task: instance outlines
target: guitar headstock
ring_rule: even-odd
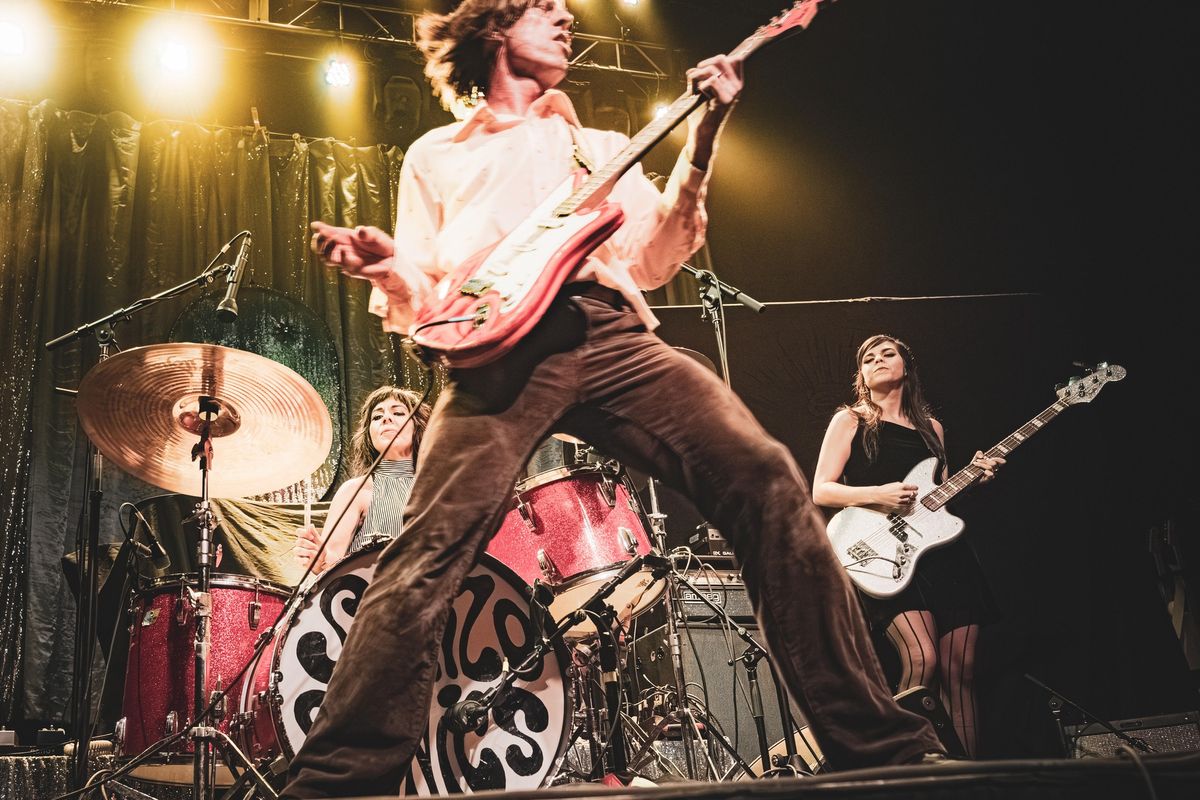
[[[1107,383],[1123,380],[1126,375],[1126,371],[1123,367],[1102,362],[1082,376],[1073,377],[1065,384],[1061,384],[1056,387],[1056,392],[1060,400],[1071,405],[1090,402]]]
[[[761,26],[734,51],[744,56],[766,43],[800,31],[808,27],[818,10],[819,5],[826,0],[796,0],[791,7],[782,11],[765,24]]]

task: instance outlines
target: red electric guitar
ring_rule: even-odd
[[[531,215],[495,245],[485,249],[445,276],[435,288],[435,296],[420,311],[412,329],[413,341],[453,367],[476,367],[490,362],[505,354],[539,321],[557,293],[592,251],[602,244],[624,222],[621,206],[604,201],[613,184],[706,99],[689,90],[676,99],[663,114],[641,130],[617,156],[590,175],[581,169],[567,179]],[[822,0],[800,0],[742,41],[729,56],[745,58],[767,43],[808,27]]]

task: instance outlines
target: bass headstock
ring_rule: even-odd
[[[1126,377],[1126,370],[1120,366],[1101,362],[1091,369],[1084,375],[1070,378],[1067,383],[1056,386],[1056,393],[1061,401],[1071,405],[1090,402],[1107,383],[1119,381]]]

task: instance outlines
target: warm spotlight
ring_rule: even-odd
[[[191,51],[187,44],[181,41],[172,39],[162,42],[159,47],[158,58],[159,63],[164,70],[178,74],[185,74],[192,68],[192,56]]]
[[[215,37],[202,18],[184,14],[165,14],[157,17],[144,28],[134,51],[135,71],[146,95],[155,108],[167,113],[187,111],[193,113],[203,110],[221,79],[220,72],[221,49]]]
[[[657,119],[661,118],[667,111],[669,107],[666,103],[659,102],[654,105],[653,110],[653,117]]]
[[[639,0],[622,0],[622,3],[627,6],[636,6],[639,4]]]
[[[24,55],[26,51],[26,36],[23,28],[14,21],[0,19],[0,57],[12,57]]]
[[[53,28],[44,10],[36,3],[5,0],[0,0],[0,87],[31,88],[46,75],[56,58],[53,45]]]
[[[343,88],[349,86],[351,82],[351,71],[348,63],[337,57],[332,57],[326,64],[324,74],[324,79],[327,85],[337,88]]]

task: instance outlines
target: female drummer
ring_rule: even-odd
[[[296,530],[297,540],[294,551],[297,562],[305,569],[316,556],[324,536],[329,539],[312,571],[315,575],[348,554],[358,550],[375,536],[395,537],[403,530],[402,513],[412,487],[421,437],[431,410],[417,393],[386,384],[374,390],[360,407],[356,427],[350,443],[350,466],[355,475],[341,485],[330,502],[326,525],[319,534],[312,525]],[[381,452],[385,453],[376,471],[368,477],[364,474]],[[336,521],[336,528],[326,529]]]

